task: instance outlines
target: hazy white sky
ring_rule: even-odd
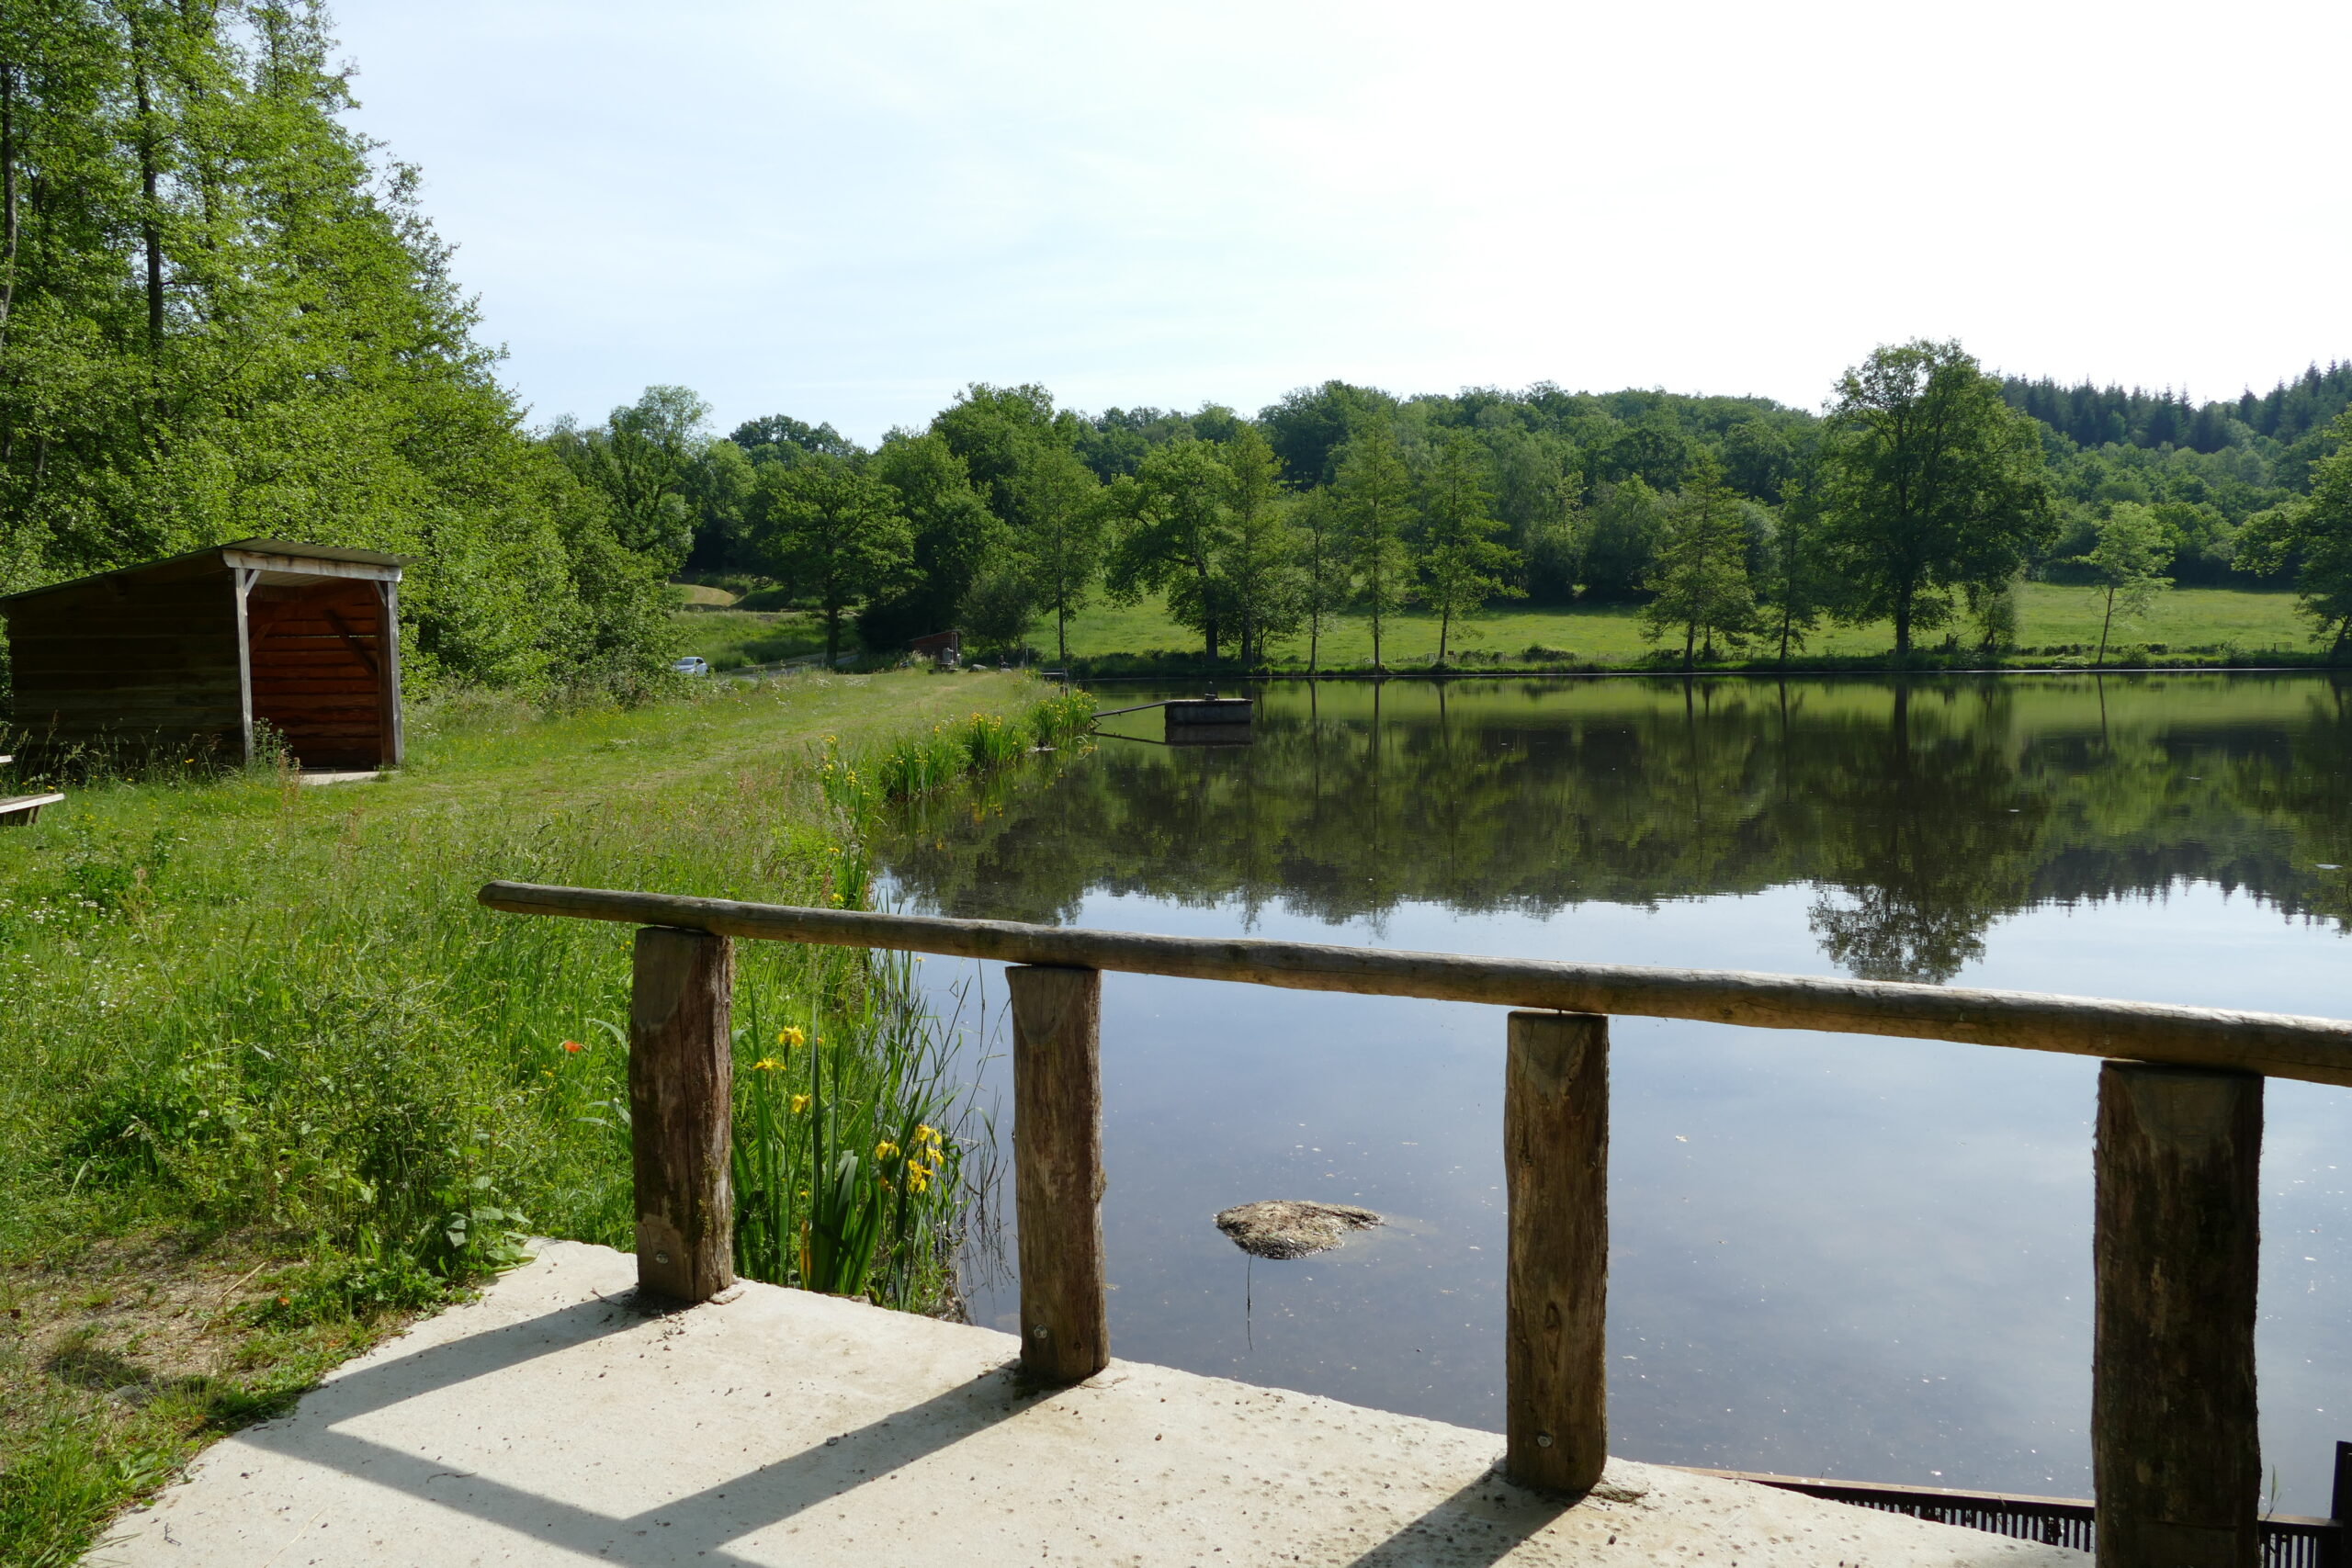
[[[612,0],[342,0],[336,11],[368,130],[425,172],[424,199],[536,418],[601,412],[654,381],[689,384],[716,403],[719,426],[777,411],[871,439],[894,423],[920,423],[967,381],[1043,381],[1069,405],[1257,406],[1334,375],[1404,392],[1550,379],[1575,389],[1651,385],[1818,404],[1839,370],[1887,339],[1957,335],[1991,367],[2229,395],[2352,352],[2352,183],[2341,96],[2352,9],[2341,0],[1721,3],[1393,5],[1385,0],[1199,0],[1151,7],[1071,0],[615,4]]]

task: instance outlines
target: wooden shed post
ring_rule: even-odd
[[[2263,1079],[2257,1075],[2110,1060],[2100,1070],[2096,1156],[2093,1438],[2097,1557],[2101,1568],[2254,1568],[2259,1557],[2256,1514],[2262,1478],[2256,1425],[2255,1342]]]
[[[403,760],[403,746],[398,607],[398,579],[377,581],[380,604],[379,651],[381,720],[380,738],[381,766],[399,767]]]
[[[1014,1138],[1023,1369],[1039,1382],[1064,1383],[1081,1381],[1102,1370],[1108,1361],[1104,1255],[1099,1205],[1104,1184],[1102,1149],[1099,1042],[1101,976],[1091,969],[1019,965],[1006,969],[1013,1026]]]
[[[700,931],[650,926],[638,931],[635,945],[628,1069],[639,1290],[686,1303],[703,1302],[732,1285],[731,1101],[731,942]]]
[[[1605,1321],[1608,1256],[1608,1053],[1605,1016],[1515,1010],[1509,1015],[1504,1138],[1508,1201],[1506,1387],[1507,1473],[1521,1484],[1581,1495],[1598,1483],[1607,1458]]]

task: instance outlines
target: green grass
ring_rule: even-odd
[[[813,612],[761,612],[720,609],[675,612],[683,652],[701,655],[718,671],[742,669],[823,652],[824,634],[822,616]],[[845,635],[845,647],[854,647],[854,637]]]
[[[2114,649],[2163,644],[2165,651],[2236,649],[2242,656],[2273,649],[2309,658],[2314,649],[2307,625],[2296,615],[2291,593],[2182,588],[2164,594],[2147,615],[2113,630]],[[1657,653],[1661,645],[1645,641],[1634,605],[1607,604],[1558,608],[1502,608],[1456,622],[1450,647],[1458,664],[1464,653],[1519,661],[1530,648],[1555,650],[1535,662],[1632,663]],[[1126,607],[1098,605],[1072,619],[1069,651],[1077,661],[1157,651],[1198,656],[1200,637],[1169,619],[1161,602],[1152,599]],[[2025,589],[2018,643],[2026,649],[2097,645],[2099,610],[2088,589],[2031,582]],[[1428,615],[1414,610],[1389,619],[1383,638],[1383,661],[1392,668],[1428,664],[1437,652],[1438,623]],[[1834,660],[1882,656],[1892,647],[1891,626],[1824,627],[1806,642],[1807,654]],[[1341,669],[1370,664],[1372,647],[1368,621],[1351,614],[1327,624],[1318,655],[1322,667]],[[1305,669],[1307,648],[1304,634],[1276,642],[1272,650],[1276,669]],[[1051,654],[1055,647],[1052,626],[1046,622],[1033,634],[1032,642]],[[1770,655],[1776,649],[1758,643],[1749,653]],[[1941,642],[1940,631],[1925,641]]]
[[[499,876],[826,905],[863,898],[862,794],[844,799],[833,773],[876,779],[956,734],[966,766],[1002,761],[1026,746],[974,753],[972,733],[1060,734],[1064,707],[1020,676],[903,674],[694,684],[677,700],[550,717],[501,698],[459,699],[411,710],[412,762],[396,780],[314,788],[266,770],[214,779],[76,786],[36,825],[0,834],[0,1564],[72,1561],[108,1514],[210,1437],[277,1406],[330,1364],[512,1258],[526,1233],[630,1243],[625,1048],[629,931],[623,926],[492,914],[473,902],[479,884]],[[740,1179],[761,1210],[746,1232],[745,1271],[832,1287],[920,1309],[949,1306],[964,1146],[979,1143],[902,973],[845,950],[745,942],[738,953]]]

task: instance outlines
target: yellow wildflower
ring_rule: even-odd
[[[776,1072],[786,1070],[786,1065],[784,1061],[772,1057],[763,1057],[753,1063],[753,1071]]]
[[[875,1155],[876,1160],[887,1160],[897,1156],[900,1152],[899,1145],[892,1142],[886,1140],[876,1145]]]
[[[909,1167],[909,1186],[910,1190],[919,1194],[927,1191],[929,1181],[929,1172],[921,1167]]]
[[[806,1041],[805,1032],[796,1025],[780,1030],[777,1038],[777,1042],[789,1049],[798,1047],[804,1044]]]
[[[789,1108],[790,1113],[796,1115],[802,1113],[808,1109],[812,1097],[805,1092],[790,1096]]]

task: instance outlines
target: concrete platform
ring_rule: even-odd
[[[87,1562],[180,1568],[620,1563],[644,1568],[914,1564],[1337,1565],[1734,1564],[1763,1568],[2057,1568],[2089,1557],[1668,1469],[1615,1461],[1595,1495],[1570,1508],[1497,1479],[1498,1436],[1125,1361],[1081,1387],[1041,1394],[1016,1384],[1013,1337],[763,1285],[691,1311],[649,1317],[631,1307],[632,1259],[602,1247],[548,1242],[529,1267],[340,1371],[290,1416],[218,1443],[149,1508],[130,1515]]]

